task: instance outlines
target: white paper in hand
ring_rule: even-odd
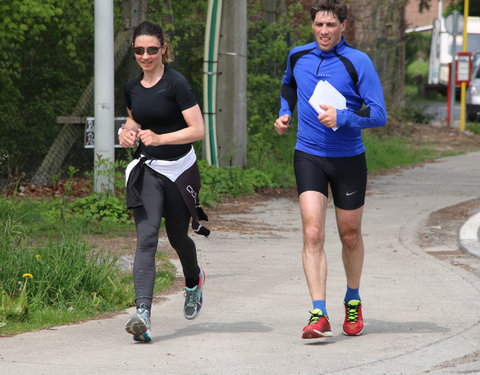
[[[334,87],[327,81],[320,80],[316,86],[314,91],[309,101],[310,104],[315,111],[319,114],[326,112],[320,108],[320,104],[329,105],[337,109],[346,109],[346,100],[344,96]],[[332,129],[337,130],[338,126]]]

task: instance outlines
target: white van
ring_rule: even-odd
[[[447,33],[445,23],[445,18],[437,19],[433,21],[432,37],[429,61],[428,85],[432,87],[447,87],[449,80],[449,65],[452,61],[451,51],[452,52],[453,37]],[[468,17],[467,29],[468,37],[467,50],[473,54],[480,50],[480,17],[472,17]],[[456,41],[456,52],[462,51],[463,41],[463,34],[457,36]]]

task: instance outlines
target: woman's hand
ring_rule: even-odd
[[[123,128],[119,135],[119,143],[122,147],[127,148],[136,146],[137,136],[137,132],[138,131],[127,128]]]
[[[137,136],[142,142],[145,146],[157,146],[161,145],[160,138],[161,140],[161,135],[157,134],[152,131],[148,129],[146,130],[139,130],[137,134]]]
[[[130,110],[128,110],[129,117],[126,122],[122,130],[119,134],[119,143],[122,147],[127,148],[136,146],[137,140],[137,134],[141,126],[134,119],[133,121],[132,115]]]
[[[137,137],[147,146],[172,145],[185,144],[194,142],[203,139],[205,133],[203,117],[199,106],[198,104],[183,111],[182,114],[188,127],[168,133],[157,134],[149,130],[139,130]]]

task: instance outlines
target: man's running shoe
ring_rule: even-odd
[[[133,335],[133,340],[140,342],[150,342],[152,339],[151,330],[150,311],[142,304],[137,310],[135,314],[130,317],[126,324],[126,328],[125,328],[128,333]]]
[[[343,334],[350,336],[356,336],[361,334],[363,330],[364,326],[363,318],[362,313],[362,305],[360,300],[351,300],[347,302],[344,302],[345,306],[345,318],[343,326]]]
[[[185,318],[190,320],[196,318],[199,314],[201,310],[203,303],[203,290],[206,278],[205,272],[201,269],[200,271],[198,285],[192,288],[185,287],[185,293],[184,314]]]
[[[329,320],[327,316],[323,314],[322,310],[318,309],[313,309],[315,310],[310,311],[311,316],[307,325],[303,328],[302,337],[304,339],[312,339],[324,337],[329,337],[333,336],[330,325]]]

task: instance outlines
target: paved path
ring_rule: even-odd
[[[150,344],[136,344],[124,331],[124,324],[131,310],[108,319],[24,334],[0,339],[0,374],[56,375],[191,374],[259,374],[309,374],[397,375],[408,374],[480,374],[480,279],[466,269],[454,266],[428,254],[417,245],[417,233],[432,211],[480,196],[480,152],[444,159],[392,175],[370,179],[364,228],[367,255],[361,292],[364,304],[365,334],[359,337],[347,337],[340,334],[343,315],[342,301],[345,284],[333,211],[329,209],[326,247],[329,261],[328,306],[335,337],[316,341],[305,341],[300,338],[301,329],[306,322],[310,305],[301,265],[301,240],[299,214],[296,202],[282,198],[270,200],[256,206],[249,213],[235,216],[223,215],[224,223],[231,225],[231,232],[215,231],[208,240],[196,236],[201,262],[207,271],[206,306],[197,320],[187,321],[182,317],[183,295],[179,292],[156,304],[153,310],[154,341]],[[235,220],[251,223],[250,230],[235,232]]]

